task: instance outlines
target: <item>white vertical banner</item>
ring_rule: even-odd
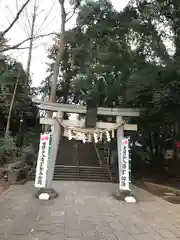
[[[38,157],[36,170],[35,185],[36,188],[43,188],[46,186],[47,172],[48,163],[49,157],[50,145],[51,137],[51,133],[44,133],[46,134],[41,134],[39,148],[39,152]]]
[[[119,182],[120,190],[128,190],[128,191],[130,190],[129,181],[130,181],[129,176],[129,162],[130,158],[129,153],[129,142],[130,142],[129,138],[125,138],[121,141],[123,141],[122,145],[121,154],[121,158],[120,177]]]

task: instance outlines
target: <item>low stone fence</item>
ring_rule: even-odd
[[[30,170],[30,166],[26,164],[26,162],[21,160],[19,161],[17,161],[13,163],[9,164],[7,171],[7,179],[9,184],[14,184],[24,179],[27,179],[28,174]]]

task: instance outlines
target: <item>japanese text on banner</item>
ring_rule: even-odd
[[[47,171],[47,167],[49,156],[49,150],[50,134],[42,134],[41,137],[40,141],[39,152],[37,164],[36,170],[35,187],[40,188],[44,188],[46,184]]]
[[[120,189],[123,190],[130,190],[129,187],[129,140],[128,138],[124,138],[123,141],[123,146],[121,150],[121,166],[120,181],[119,179],[120,183]]]

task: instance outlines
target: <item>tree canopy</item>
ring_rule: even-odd
[[[166,139],[170,136],[177,140],[179,133],[179,113],[178,109],[180,105],[179,89],[180,89],[179,79],[180,39],[180,3],[176,0],[131,0],[127,6],[120,12],[114,9],[111,3],[107,0],[101,1],[86,1],[81,4],[78,11],[76,27],[65,32],[65,49],[60,66],[60,72],[56,90],[57,97],[56,101],[61,102],[68,103],[72,102],[82,104],[90,103],[99,106],[104,106],[139,107],[145,109],[144,114],[138,120],[139,129],[148,140],[152,155],[157,155],[160,148],[164,148],[162,139]],[[41,93],[45,96],[49,95],[51,78],[57,50],[58,36],[48,52],[49,62],[47,72],[47,78],[42,82]]]
[[[84,103],[91,99],[99,106],[108,106],[115,102],[124,106],[137,106],[151,109],[154,113],[162,111],[173,115],[179,105],[177,93],[179,86],[179,72],[178,68],[179,62],[179,45],[177,40],[179,36],[176,24],[178,13],[177,1],[170,1],[172,2],[169,6],[166,1],[147,1],[143,0],[135,1],[131,1],[127,7],[121,12],[117,12],[108,0],[102,1],[89,1],[81,6],[77,18],[77,26],[66,32],[66,43],[64,57],[61,63],[59,81],[57,91],[58,100],[66,102],[72,101]],[[48,70],[49,75],[45,81],[42,91],[46,93],[50,90],[49,80],[52,73],[52,68],[57,50],[56,39],[55,43],[49,51],[48,55],[50,62]],[[171,51],[167,48],[170,43]]]

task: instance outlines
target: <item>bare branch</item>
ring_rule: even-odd
[[[23,23],[23,27],[19,22],[18,20],[17,23],[29,37],[30,34],[28,32],[28,28],[26,23]],[[26,14],[26,16],[25,16],[27,20],[29,18],[26,7],[24,10],[24,14]],[[9,7],[7,6],[8,11],[10,12],[14,20],[15,17],[13,13]],[[16,0],[16,8],[18,12],[18,0]],[[9,23],[10,25],[10,20]]]
[[[27,26],[26,24],[27,28],[31,29],[31,24],[30,17],[31,17],[33,16],[29,16],[27,10],[26,13],[28,15],[25,16],[27,20]]]
[[[70,11],[70,12],[66,14],[66,21],[64,22],[67,22],[73,17],[76,12],[76,11],[80,5],[80,3],[76,4],[76,5],[73,10],[74,11]],[[70,15],[69,17],[67,16]]]
[[[50,22],[43,27],[43,24],[35,33],[36,35],[39,34],[49,27],[53,22],[56,18],[56,15]]]
[[[14,19],[15,17],[10,8],[9,8],[9,6],[6,7]],[[10,21],[9,22],[10,22]],[[9,23],[10,24],[10,23]]]
[[[75,14],[78,7],[78,6],[74,8],[73,11],[72,11],[68,13],[67,13],[66,17],[66,21],[64,22],[68,22],[74,15]],[[70,15],[69,17],[67,16]],[[68,18],[67,19],[67,17],[68,17]]]
[[[46,22],[49,16],[52,11],[55,4],[55,2],[54,0],[49,10],[43,20],[41,24],[39,25],[41,26],[37,29],[36,33],[40,33],[38,32],[41,31],[42,28]]]
[[[27,23],[25,23],[24,26],[23,30],[27,36],[30,36],[30,30],[27,25]]]
[[[39,5],[37,4],[37,0],[34,1],[34,6],[32,16],[32,18],[30,30],[30,36],[28,36],[32,39],[29,42],[29,49],[28,53],[27,66],[26,71],[29,78],[30,75],[30,70],[32,57],[32,53],[33,49],[34,41],[33,37],[35,36],[34,32],[35,26],[37,15],[38,7]],[[26,86],[28,83],[29,82],[26,82]]]
[[[36,34],[40,33],[49,16],[51,13],[55,4],[55,2],[54,0],[49,10],[44,18],[41,23],[39,28],[36,30]],[[51,22],[54,21],[55,17],[56,18],[55,16]]]
[[[15,45],[9,46],[3,49],[0,49],[0,53],[6,52],[6,51],[18,49],[27,49],[30,47],[21,47],[23,44],[33,39],[33,40],[37,40],[37,39],[53,35],[59,36],[58,35],[57,33],[50,33],[48,34],[43,34],[36,36],[32,37],[34,38],[29,37],[20,42],[16,44]]]
[[[19,7],[18,0],[16,0],[16,9],[18,12]]]
[[[8,49],[11,50],[26,50],[30,48],[29,46],[24,46],[26,47],[19,47],[15,49]],[[40,45],[37,45],[33,46],[33,49],[37,49],[39,46]]]
[[[21,14],[24,9],[28,4],[31,0],[26,0],[26,2],[25,2],[17,13],[14,19],[11,23],[1,34],[1,38],[3,38],[8,31],[12,28],[19,18]]]
[[[8,17],[6,15],[6,19],[10,25],[10,21]]]

